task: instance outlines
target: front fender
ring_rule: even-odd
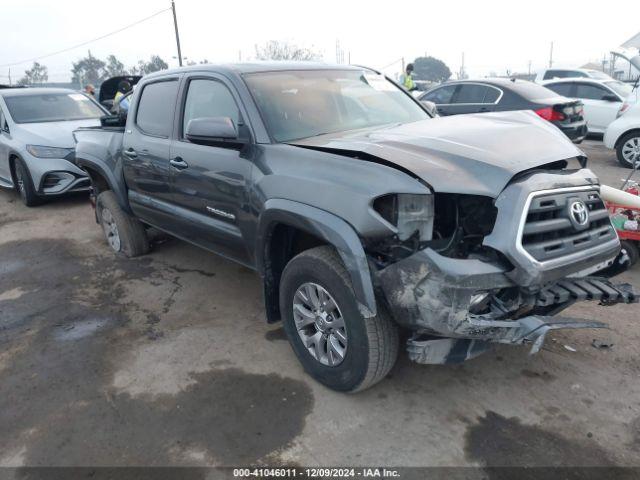
[[[263,279],[265,275],[265,251],[264,247],[271,231],[276,224],[284,224],[297,228],[320,238],[335,247],[343,261],[351,280],[360,311],[366,317],[372,317],[376,315],[376,304],[374,291],[366,256],[360,240],[354,229],[347,222],[333,214],[309,205],[285,199],[270,199],[265,202],[264,209],[259,217],[258,234],[256,240],[256,257],[258,269]]]

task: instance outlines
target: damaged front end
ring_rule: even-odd
[[[485,197],[436,195],[432,216],[420,210],[430,210],[428,201],[412,213],[400,203],[390,206],[388,200],[373,205],[378,213],[398,228],[394,239],[372,243],[368,247],[378,297],[399,324],[414,333],[407,346],[411,359],[420,363],[438,364],[460,362],[479,355],[496,343],[517,345],[530,344],[532,354],[540,350],[550,330],[572,328],[607,328],[605,323],[553,316],[577,301],[592,300],[604,305],[638,302],[638,297],[629,284],[615,285],[604,278],[589,275],[606,266],[619,252],[619,243],[599,194],[598,185],[590,182],[592,173],[586,170],[563,174],[535,173],[512,183],[494,201]],[[409,229],[414,235],[407,234],[407,226],[420,220],[427,229]],[[584,214],[576,220],[572,215],[577,209]],[[587,221],[583,221],[585,208]]]

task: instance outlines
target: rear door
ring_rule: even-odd
[[[604,100],[605,96],[616,95],[608,89],[597,83],[576,82],[576,87],[575,98],[582,100],[584,107],[584,115],[590,133],[604,133],[608,125],[615,120],[618,111],[621,105],[620,101],[614,101]]]
[[[241,103],[235,88],[222,77],[212,74],[186,77],[183,83],[176,127],[176,138],[171,147],[171,174],[173,181],[175,206],[178,212],[177,219],[181,224],[179,235],[185,239],[236,261],[251,266],[252,262],[243,233],[243,225],[247,225],[252,221],[249,211],[248,186],[252,169],[251,153],[254,149],[248,144],[243,145],[236,144],[200,145],[189,142],[185,137],[186,128],[190,121],[196,118],[227,117],[232,120],[241,137],[249,138],[249,127],[244,120],[247,116],[240,108]]]
[[[431,101],[436,105],[439,115],[445,116],[450,114],[451,101],[457,87],[457,84],[451,84],[438,87],[428,92],[421,97],[420,98],[421,101]]]
[[[171,186],[171,173],[169,165],[171,138],[180,76],[177,75],[163,78],[144,84],[134,103],[133,110],[130,114],[124,134],[122,155],[125,180],[127,184],[130,204],[133,211],[144,222],[168,231],[172,224],[171,204],[173,200]]]
[[[452,103],[449,107],[451,114],[478,113],[489,112],[494,111],[495,103],[499,95],[495,88],[485,84],[477,83],[465,83],[459,85],[452,99]]]

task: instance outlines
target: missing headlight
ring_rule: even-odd
[[[374,210],[397,230],[396,234],[400,241],[405,241],[417,234],[418,240],[421,242],[432,240],[434,217],[434,200],[432,195],[416,194],[394,194],[377,198],[373,203]]]

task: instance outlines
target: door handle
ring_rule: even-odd
[[[188,168],[188,164],[180,157],[176,157],[172,159],[171,159],[169,163],[175,168],[178,170],[182,170]]]
[[[135,150],[131,148],[128,149],[123,151],[123,154],[131,159],[133,159],[137,158],[137,154]]]

